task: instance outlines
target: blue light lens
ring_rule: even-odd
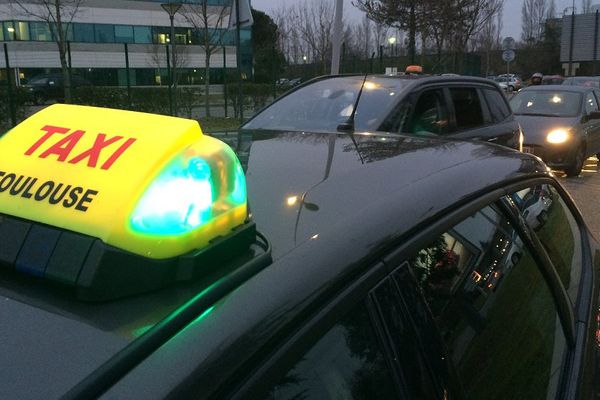
[[[210,221],[213,202],[213,185],[211,167],[206,161],[197,157],[188,160],[178,159],[171,163],[150,186],[141,199],[132,215],[131,223],[134,230],[145,233],[166,234],[178,234],[190,231]]]

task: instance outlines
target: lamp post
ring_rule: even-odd
[[[394,56],[395,54],[395,49],[396,37],[394,36],[388,38],[388,42],[390,45],[390,50],[391,56]]]
[[[169,41],[171,45],[171,63],[172,65],[171,70],[170,85],[172,85],[175,92],[174,95],[174,109],[177,110],[177,95],[176,90],[177,86],[176,69],[176,59],[175,46],[176,44],[174,26],[174,17],[178,10],[181,8],[182,4],[169,2],[170,3],[162,3],[161,6],[169,15],[170,19],[170,39]]]

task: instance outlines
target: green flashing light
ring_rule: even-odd
[[[211,176],[211,168],[205,160],[195,157],[185,163],[178,159],[171,163],[150,186],[142,198],[132,215],[131,223],[134,230],[147,233],[166,234],[178,234],[190,231],[206,223],[211,217],[211,207],[213,203],[213,182]]]

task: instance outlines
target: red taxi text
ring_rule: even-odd
[[[99,165],[100,169],[104,170],[108,170],[136,140],[135,138],[126,138],[122,136],[108,136],[104,133],[97,133],[93,145],[81,152],[78,150],[74,152],[75,148],[82,137],[90,134],[83,130],[47,125],[40,129],[46,133],[23,153],[28,156],[33,156],[37,155],[40,158],[46,158],[50,156],[56,156],[58,162],[66,162],[70,164],[77,164],[81,162],[86,162],[88,167],[95,168]],[[99,163],[102,157],[102,164]]]

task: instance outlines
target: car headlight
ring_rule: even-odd
[[[547,134],[546,141],[553,144],[560,144],[566,142],[569,138],[569,133],[564,129],[554,129]]]

